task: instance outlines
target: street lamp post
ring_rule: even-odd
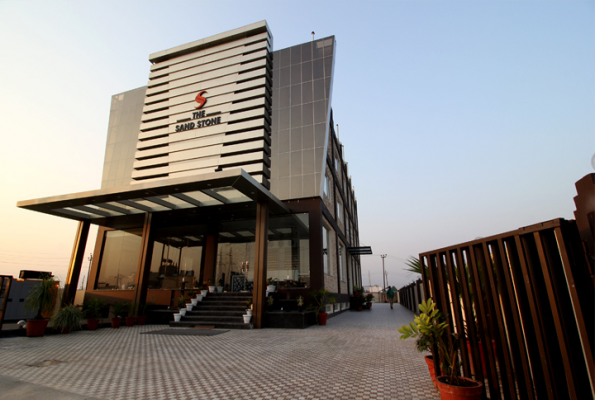
[[[387,301],[386,294],[386,284],[385,277],[386,279],[385,271],[384,260],[387,256],[386,254],[382,254],[381,256],[382,260],[383,274],[383,297],[384,301],[382,302],[386,302]]]

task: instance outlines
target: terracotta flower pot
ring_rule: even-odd
[[[87,330],[89,330],[93,331],[97,329],[99,325],[99,319],[88,319],[87,322]]]
[[[483,383],[467,378],[461,377],[460,380],[464,381],[467,386],[456,386],[443,382],[443,380],[447,380],[449,377],[441,376],[436,379],[438,389],[440,392],[441,400],[480,400],[483,390]]]
[[[326,325],[327,321],[328,315],[327,313],[319,313],[318,315],[318,319],[319,325]]]
[[[46,319],[42,319],[38,320],[33,319],[31,320],[27,320],[26,331],[26,336],[31,337],[43,336],[50,320]]]
[[[147,316],[145,315],[141,316],[139,316],[137,317],[138,325],[145,325],[147,320]]]
[[[436,388],[437,387],[434,365],[433,356],[429,355],[430,356],[425,356],[424,358],[429,370],[433,384]]]
[[[111,324],[112,328],[119,328],[121,324],[122,318],[120,317],[113,317],[115,318],[111,318]]]
[[[126,318],[125,316],[125,322],[127,327],[131,327],[135,325],[134,324],[136,319],[136,317],[131,317],[127,316]]]

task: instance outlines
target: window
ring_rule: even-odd
[[[96,289],[104,289],[121,290],[134,289],[136,282],[136,275],[141,245],[141,241],[140,230],[131,230],[127,231],[109,231],[105,233],[103,249],[100,260],[99,276],[96,285]]]
[[[330,199],[331,190],[332,186],[332,177],[329,173],[328,171],[327,171],[324,177],[324,186],[323,188],[324,192],[324,196],[329,199]]]
[[[339,274],[341,282],[346,280],[346,255],[345,248],[341,242],[339,245]]]
[[[331,235],[333,234],[333,231],[325,225],[323,225],[323,244],[322,242],[323,250],[323,265],[324,273],[328,275],[333,275],[332,270],[332,262],[333,258],[332,243],[333,243]]]
[[[337,221],[341,221],[343,220],[342,211],[342,206],[339,200],[337,200],[336,205],[337,217]]]

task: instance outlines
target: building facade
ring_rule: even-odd
[[[255,326],[262,327],[266,279],[277,279],[279,291],[286,291],[288,297],[307,296],[310,290],[324,288],[337,294],[337,311],[346,307],[353,284],[361,285],[360,255],[372,250],[360,247],[356,200],[343,151],[335,131],[331,104],[336,43],[332,36],[273,52],[273,37],[265,21],[257,23],[150,55],[149,84],[112,97],[101,190],[20,202],[17,206],[80,221],[65,290],[65,299],[74,297],[90,223],[99,227],[86,294],[107,300],[168,305],[180,292],[210,283],[230,292],[251,290],[255,307]]]

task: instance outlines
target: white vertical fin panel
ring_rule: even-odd
[[[228,168],[243,168],[265,186],[269,187],[271,103],[272,38],[264,21],[150,55],[150,59],[153,63],[149,76],[132,177],[133,181],[138,182],[215,172]]]

